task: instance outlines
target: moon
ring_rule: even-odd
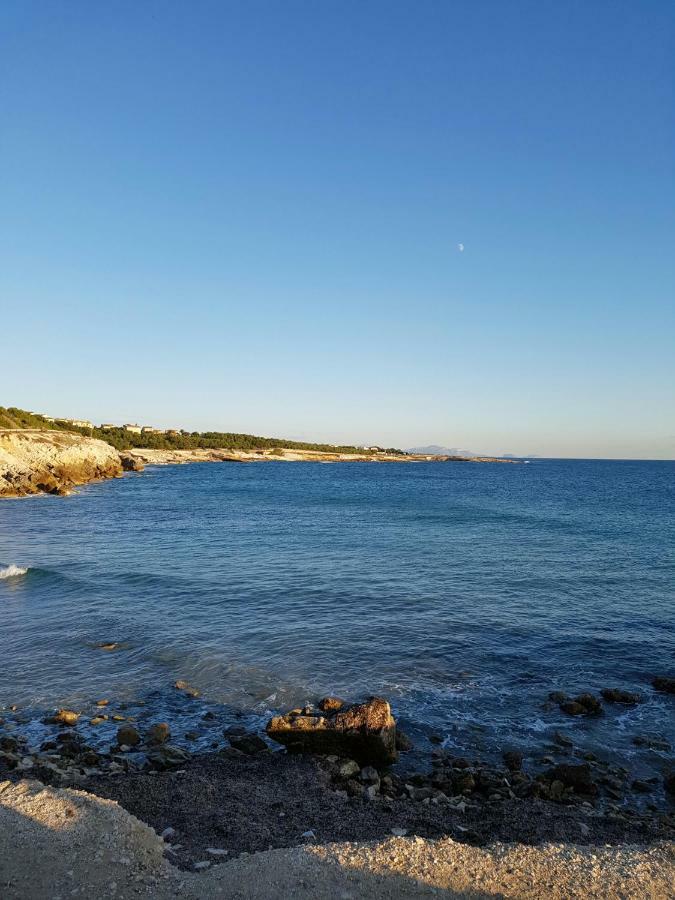
[[[460,253],[464,253],[465,245],[461,242],[457,244],[457,248]]]

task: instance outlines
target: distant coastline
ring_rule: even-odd
[[[0,498],[19,497],[43,493],[66,495],[75,487],[92,481],[121,476],[124,471],[141,472],[146,465],[169,465],[211,462],[305,462],[328,463],[363,462],[382,463],[451,462],[516,463],[520,460],[482,456],[440,455],[406,452],[395,448],[342,446],[285,441],[243,434],[211,432],[204,433],[164,432],[135,425],[122,426],[104,425],[98,428],[83,420],[58,420],[15,408],[0,407]]]

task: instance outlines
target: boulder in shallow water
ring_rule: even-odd
[[[635,705],[641,702],[641,698],[639,694],[627,691],[617,688],[606,688],[601,690],[602,697],[608,702],[621,704],[624,705]]]
[[[132,455],[127,453],[120,453],[120,461],[124,471],[131,471],[140,472],[144,471],[144,466],[143,462]]]
[[[362,765],[388,765],[396,760],[396,725],[388,702],[382,698],[372,697],[364,703],[344,707],[334,712],[303,712],[293,711],[285,715],[272,717],[266,729],[270,738],[286,746],[289,751],[330,755],[352,758]]]
[[[170,726],[166,723],[158,723],[150,727],[147,736],[148,743],[156,745],[165,743],[171,738]]]
[[[138,745],[141,739],[139,733],[133,726],[127,724],[119,727],[117,733],[117,740],[118,746],[124,746],[133,747]]]
[[[675,677],[662,676],[658,676],[653,679],[652,684],[655,689],[660,692],[675,694]]]

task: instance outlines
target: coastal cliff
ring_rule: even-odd
[[[118,452],[111,446],[103,441],[68,432],[31,429],[1,429],[0,434],[0,497],[17,497],[40,493],[67,494],[74,486],[100,479],[121,476],[122,466]]]

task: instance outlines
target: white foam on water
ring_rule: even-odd
[[[16,577],[25,575],[29,569],[17,566],[11,563],[10,565],[0,569],[0,579]]]

